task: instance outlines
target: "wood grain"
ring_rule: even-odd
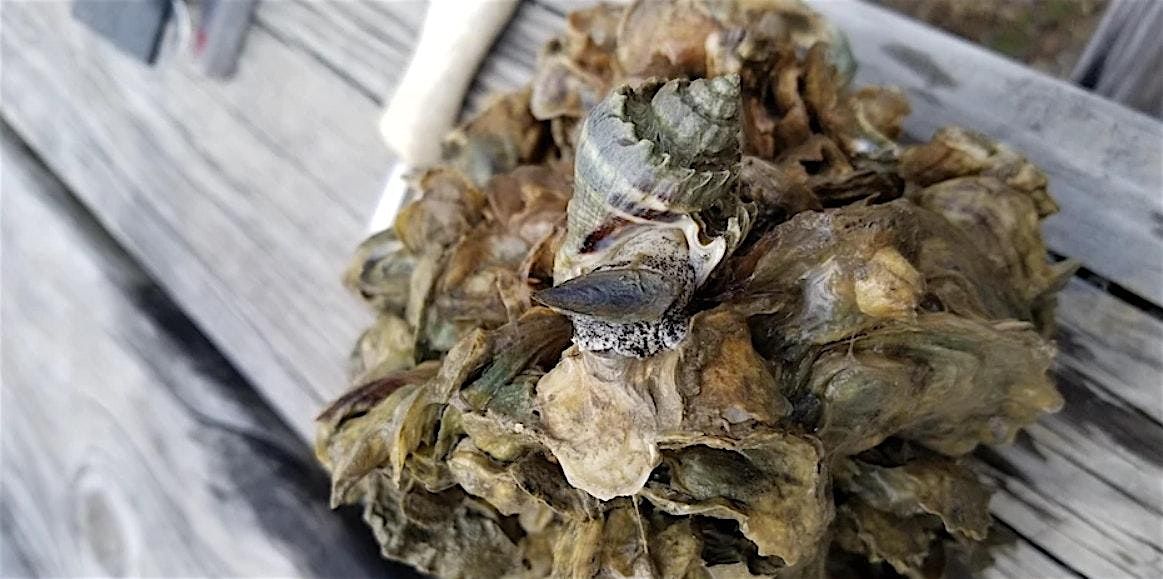
[[[147,277],[75,206],[61,185],[2,128],[0,138],[4,259],[0,311],[4,324],[2,408],[5,416],[0,438],[4,459],[4,483],[0,490],[0,576],[367,576],[385,572],[374,545],[356,518],[327,511],[328,480],[304,446]]]
[[[3,113],[122,244],[134,251],[146,267],[266,395],[304,438],[311,437],[313,417],[323,403],[346,387],[341,365],[361,327],[371,319],[337,282],[349,254],[358,242],[389,162],[373,126],[379,106],[309,54],[258,28],[251,29],[236,77],[224,84],[198,77],[189,66],[172,60],[152,70],[123,57],[69,17],[67,2],[7,4],[1,27],[5,70],[0,83]],[[265,3],[258,11],[260,21],[268,7],[279,3]]]
[[[1159,74],[1163,61],[1163,36],[1157,33],[1163,25],[1163,4],[1138,0],[1112,0],[1105,9],[1102,19],[1071,73],[1071,80],[1099,94],[1163,120],[1163,75]]]
[[[1013,446],[980,449],[977,456],[993,469],[994,483],[1000,487],[990,506],[996,517],[1071,568],[1091,577],[1155,577],[1163,573],[1161,554],[1163,523],[1163,490],[1159,485],[1163,472],[1157,450],[1163,441],[1163,428],[1126,407],[1104,401],[1100,389],[1068,368],[1061,369],[1058,382],[1068,401],[1064,413],[1046,418],[1027,429]]]
[[[1054,371],[1067,403],[1062,412],[1046,417],[1025,431],[1013,446],[980,449],[977,454],[990,468],[994,484],[999,488],[990,507],[1003,523],[1056,557],[1061,563],[1089,577],[1154,577],[1163,575],[1163,450],[1163,386],[1158,379],[1163,368],[1163,322],[1117,300],[1077,277],[1059,294],[1058,321],[1059,354]]]
[[[1154,423],[1163,423],[1163,321],[1117,299],[1094,285],[1075,279],[1059,294],[1057,343],[1059,347],[1058,360],[1061,367],[1073,369],[1096,388],[1096,397],[1133,412],[1139,413]],[[1163,446],[1156,451],[1163,457]]]
[[[256,23],[266,32],[280,39],[282,43],[304,52],[344,79],[368,98],[383,103],[391,94],[398,74],[406,67],[426,6],[424,1],[404,0],[396,2],[343,2],[341,6],[332,1],[308,2],[269,2],[262,4],[256,14]]]
[[[342,388],[340,365],[355,330],[367,320],[342,293],[335,279],[371,210],[389,159],[375,140],[377,111],[412,38],[408,28],[423,16],[414,3],[262,3],[236,79],[225,85],[210,84],[178,66],[149,71],[118,58],[50,5],[6,4],[2,39],[6,68],[0,92],[3,113],[113,232],[148,268],[304,437],[316,405]],[[1158,575],[1161,537],[1159,472],[1163,327],[1157,319],[1078,279],[1062,296],[1061,381],[1070,401],[1064,414],[1045,421],[1013,447],[983,454],[1002,488],[993,506],[1001,527],[1019,536],[1000,550],[991,574],[1000,577],[1047,577],[1080,574],[1117,577]],[[1003,61],[971,47],[937,42],[945,37],[873,11],[866,22],[847,21],[867,79],[899,79],[911,93],[916,111],[909,130],[922,137],[941,123],[965,123],[1012,142],[1049,170],[1064,212],[1050,224],[1050,245],[1157,303],[1158,210],[1149,155],[1158,124]],[[526,1],[485,65],[467,107],[477,107],[489,89],[514,87],[526,79],[539,43],[560,27],[560,2],[547,6]],[[921,50],[942,52],[936,69],[924,68],[914,53],[876,43],[896,39],[909,46],[915,36]],[[956,86],[930,85],[935,69],[953,78]],[[1021,123],[1031,118],[1042,124],[1036,131]]]

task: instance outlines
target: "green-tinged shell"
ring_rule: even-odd
[[[739,150],[739,82],[736,76],[691,81],[677,80],[663,84],[651,82],[636,90],[622,86],[591,111],[583,126],[576,159],[574,196],[569,205],[566,238],[558,255],[554,278],[560,282],[592,270],[613,245],[628,237],[621,234],[640,225],[684,227],[692,215],[713,205],[730,202],[735,195]],[[693,243],[704,253],[724,253],[721,247],[706,247]],[[695,268],[706,274],[705,265]],[[725,246],[724,241],[707,245]]]
[[[739,78],[733,76],[691,81],[673,80],[666,84],[650,83],[636,90],[622,86],[592,110],[582,127],[575,168],[575,182],[564,243],[556,258],[555,279],[560,282],[593,270],[612,246],[630,236],[620,234],[640,226],[683,228],[690,226],[692,214],[733,199],[740,156]],[[704,263],[692,263],[702,279],[720,259],[727,241],[716,240],[708,244],[692,243],[692,253],[699,252]]]
[[[920,449],[914,450],[901,446],[920,456],[901,462],[889,452],[872,452],[868,460],[853,458],[843,460],[835,471],[836,486],[875,508],[902,517],[933,515],[940,518],[944,527],[949,533],[968,539],[981,541],[986,538],[990,522],[988,510],[989,490],[978,483],[973,473],[963,462]],[[882,464],[886,457],[891,464]]]
[[[389,229],[372,236],[363,242],[358,248],[344,276],[345,285],[377,310],[399,314],[403,313],[409,298],[409,284],[416,266],[416,256],[409,251],[393,229]]]
[[[477,116],[448,135],[442,143],[442,153],[445,163],[454,168],[478,187],[483,188],[493,176],[507,173],[522,164],[536,161],[543,149],[541,145],[547,129],[529,111],[531,90],[526,89],[496,98]]]
[[[502,98],[450,138],[445,162],[420,174],[392,229],[363,243],[345,280],[375,311],[375,322],[359,339],[351,357],[351,389],[318,417],[316,455],[332,476],[332,505],[360,503],[384,555],[438,577],[605,577],[821,579],[825,577],[931,577],[969,574],[988,560],[978,549],[998,542],[989,521],[989,487],[977,478],[970,453],[979,446],[1011,442],[1021,429],[1064,403],[1052,380],[1053,296],[1074,266],[1047,263],[1039,222],[1055,210],[1044,173],[1015,151],[965,129],[942,129],[927,144],[899,145],[908,100],[892,87],[853,87],[835,30],[799,0],[640,0],[624,8],[603,6],[570,15],[568,31],[545,49],[530,87]]]
[[[591,111],[583,126],[576,155],[574,196],[569,205],[566,236],[554,262],[557,287],[539,295],[540,301],[574,316],[578,343],[583,349],[643,357],[674,346],[685,333],[686,316],[681,313],[693,292],[744,236],[750,219],[736,192],[740,149],[740,78],[731,75],[710,79],[649,82],[638,88],[620,87]],[[634,268],[634,276],[615,273]]]

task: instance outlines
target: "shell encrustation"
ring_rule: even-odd
[[[926,143],[898,144],[909,102],[891,87],[850,87],[851,66],[841,34],[799,0],[639,0],[628,6],[606,4],[570,14],[565,32],[546,46],[529,86],[496,100],[446,140],[444,162],[416,176],[415,194],[390,229],[363,243],[346,280],[378,316],[351,353],[351,388],[319,416],[316,455],[332,474],[332,505],[360,503],[384,555],[439,577],[777,577],[931,577],[976,568],[990,543],[989,489],[977,479],[974,448],[1012,441],[1021,429],[1063,404],[1051,376],[1054,293],[1071,276],[1071,262],[1048,262],[1039,222],[1056,210],[1043,173],[1016,151],[966,129],[942,128]]]
[[[574,322],[576,343],[585,351],[606,351],[623,356],[646,357],[677,344],[685,334],[689,315],[685,309],[694,291],[746,234],[750,221],[748,208],[737,195],[741,132],[739,76],[729,75],[708,79],[649,82],[637,88],[623,87],[614,91],[588,114],[581,131],[575,161],[574,195],[568,206],[566,236],[555,258],[554,288],[541,291],[534,299],[570,315]]]

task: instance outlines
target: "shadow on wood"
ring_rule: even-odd
[[[301,442],[160,289],[133,263],[3,125],[3,272],[3,428],[4,482],[0,500],[0,541],[4,546],[0,572],[5,576],[180,575],[245,576],[379,576],[389,569],[354,511],[334,514],[325,507],[329,489],[326,477]]]

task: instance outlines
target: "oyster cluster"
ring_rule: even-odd
[[[988,492],[964,457],[979,445],[1006,443],[1024,426],[1063,404],[1048,376],[1055,291],[1071,273],[1069,264],[1048,264],[1038,222],[1056,210],[1043,173],[1014,151],[967,130],[947,127],[923,144],[898,143],[908,103],[894,88],[849,87],[854,64],[841,35],[796,0],[682,0],[596,7],[570,14],[566,31],[545,48],[530,86],[501,98],[445,140],[445,162],[415,178],[416,194],[392,227],[361,245],[346,281],[377,312],[377,322],[362,335],[351,357],[353,388],[318,416],[317,456],[333,474],[332,504],[360,503],[385,556],[441,577],[708,577],[939,576],[952,561],[981,560],[970,554],[988,538]]]

